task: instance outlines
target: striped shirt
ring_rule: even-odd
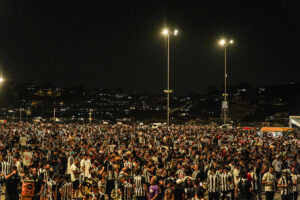
[[[124,184],[123,182],[121,186],[122,196],[122,200],[132,200],[133,194],[132,188],[132,184],[128,182],[124,182]]]
[[[129,161],[125,161],[127,162],[124,162],[124,167],[132,169],[133,165],[133,163]]]
[[[141,197],[139,196],[146,196],[146,192],[143,186],[145,183],[145,177],[141,175],[134,175],[133,180],[135,187],[135,192],[134,190],[135,196]]]
[[[72,200],[72,190],[73,184],[70,182],[65,182],[61,187],[61,191],[62,195],[61,198],[63,200]]]
[[[219,176],[217,175],[209,175],[208,180],[208,192],[212,193],[217,192],[219,192]]]
[[[9,164],[11,168],[14,164],[14,157],[11,155],[7,155],[6,159],[7,157],[7,160],[8,164],[9,162]]]
[[[289,177],[283,176],[279,179],[278,184],[279,185],[286,185],[289,187],[281,187],[281,195],[290,195],[291,193],[291,186],[290,188],[291,184],[291,178]]]
[[[46,187],[47,187],[46,190],[47,198],[46,196],[47,200],[52,200],[54,199],[53,194],[55,187],[55,182],[52,180],[51,180],[47,182]]]
[[[152,175],[145,167],[144,172],[145,173],[143,173],[145,177],[145,181],[146,183],[150,183],[150,180],[152,176]]]
[[[4,173],[5,176],[9,174],[10,174],[11,167],[9,163],[5,161],[1,162],[1,173]]]
[[[231,174],[227,173],[222,173],[219,175],[220,183],[220,187],[221,191],[225,192],[231,190],[231,183],[229,182],[232,182],[232,178],[233,179]]]
[[[178,169],[180,170],[177,170],[176,174],[177,174],[179,179],[181,179],[185,177],[185,173],[183,169]]]

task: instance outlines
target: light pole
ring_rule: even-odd
[[[53,113],[53,119],[55,123],[56,121],[56,108],[54,106]]]
[[[222,111],[223,121],[225,125],[227,121],[227,114],[229,110],[229,108],[227,98],[228,94],[227,93],[227,68],[226,64],[227,60],[227,54],[226,56],[227,47],[232,44],[233,44],[234,41],[233,40],[227,41],[225,39],[221,39],[219,42],[220,45],[224,47],[224,92],[223,97],[224,95],[224,101],[222,103]]]
[[[94,110],[90,109],[89,112],[89,121],[91,125],[92,119],[92,111]]]
[[[21,108],[19,109],[20,113],[20,122],[22,122],[22,114],[23,108]]]
[[[170,37],[173,36],[177,36],[178,34],[178,30],[173,30],[175,31],[171,32],[167,29],[163,29],[162,34],[163,35],[167,38],[167,90],[164,90],[164,91],[167,95],[167,126],[169,126],[170,112],[170,95],[173,91],[174,90],[170,90]]]

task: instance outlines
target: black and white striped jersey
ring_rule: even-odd
[[[220,189],[222,192],[226,191],[224,192],[231,190],[232,188],[231,186],[233,179],[232,175],[228,173],[222,173],[219,175],[220,183]]]
[[[72,200],[72,190],[73,186],[72,182],[64,182],[61,187],[61,194],[62,192],[61,199],[64,200]]]
[[[146,192],[143,186],[145,183],[146,185],[145,178],[145,177],[141,175],[134,175],[133,178],[133,182],[135,187],[134,192],[135,196],[146,196]]]
[[[132,169],[133,165],[133,163],[129,161],[125,161],[124,163],[124,167]]]
[[[14,164],[14,156],[10,155],[8,155],[6,156],[7,160],[7,161],[11,168]]]
[[[46,191],[47,197],[46,195],[47,200],[54,200],[53,192],[55,192],[55,187],[56,183],[52,180],[49,180],[46,185]]]
[[[150,183],[150,180],[153,175],[145,168],[144,170],[144,174],[143,172],[145,178],[145,182],[148,183]]]
[[[39,171],[38,175],[42,177],[43,180],[47,181],[51,178],[50,177],[49,171],[45,170],[40,170],[42,171]]]
[[[209,175],[208,178],[208,192],[219,192],[219,176],[217,175]]]
[[[281,195],[290,195],[291,193],[291,184],[292,182],[290,176],[281,176],[281,177],[278,182],[279,185],[286,185],[289,187],[283,187],[279,188],[281,189]]]
[[[122,193],[122,200],[132,200],[133,198],[133,189],[132,184],[128,182],[125,182],[121,184],[120,189]]]
[[[5,176],[9,174],[10,174],[11,168],[12,167],[7,161],[3,161],[2,163],[1,161],[1,173],[4,173]]]
[[[180,179],[184,178],[186,174],[185,173],[184,169],[180,169],[178,170],[177,170],[176,174],[179,179]]]

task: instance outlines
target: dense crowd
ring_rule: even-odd
[[[275,138],[267,134],[259,137],[256,130],[229,129],[222,129],[211,126],[179,126],[162,127],[154,129],[147,126],[133,125],[94,125],[72,124],[56,124],[8,123],[0,126],[1,173],[0,182],[6,199],[17,199],[66,200],[82,198],[96,200],[100,199],[147,200],[197,200],[206,198],[206,191],[210,200],[223,199],[262,199],[262,190],[267,200],[273,200],[275,191],[279,190],[283,200],[297,200],[300,167],[299,138],[295,133],[287,133],[282,137]]]

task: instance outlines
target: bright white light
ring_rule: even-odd
[[[230,44],[233,44],[235,42],[232,40],[230,40]]]
[[[226,42],[224,39],[223,39],[219,41],[219,44],[222,46],[224,46]]]
[[[4,82],[4,80],[1,76],[0,78],[0,82]]]
[[[168,29],[164,29],[162,32],[163,35],[168,35],[169,34],[169,30]]]
[[[175,37],[177,34],[178,36],[178,32],[177,28],[174,32]]]

